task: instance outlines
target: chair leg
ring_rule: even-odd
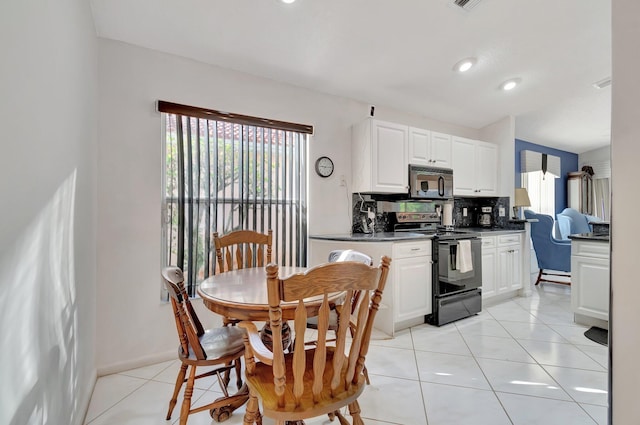
[[[359,404],[357,400],[349,404],[349,412],[353,419],[352,424],[355,425],[364,425],[364,423],[360,415],[361,412]]]
[[[341,425],[350,425],[346,418],[345,418],[339,410],[337,410],[334,412],[335,417],[338,417],[338,419]]]
[[[539,272],[537,279],[535,283],[535,285],[538,285],[540,283],[543,272],[543,269],[540,269]]]
[[[191,404],[191,400],[193,393],[196,371],[196,367],[192,365],[190,372],[189,377],[187,381],[187,385],[185,389],[179,424],[180,425],[186,425],[187,421],[190,411]]]
[[[253,394],[250,389],[249,395],[249,399],[246,406],[245,413],[243,420],[243,425],[261,424],[261,417],[260,413],[258,409],[258,400],[254,393]]]
[[[235,364],[236,380],[237,387],[239,390],[242,386],[243,382],[242,378],[241,365],[241,357],[240,357],[235,360]]]
[[[177,397],[179,393],[181,387],[184,382],[184,380],[188,366],[189,365],[182,363],[176,381],[174,391],[171,399],[169,405],[168,414],[167,412],[166,420],[170,420],[173,411],[177,402]]]

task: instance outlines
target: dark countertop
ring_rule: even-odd
[[[380,232],[374,234],[356,233],[346,234],[348,233],[340,234],[316,235],[310,236],[310,239],[321,240],[345,241],[358,242],[371,242],[402,241],[413,240],[432,239],[433,235],[427,235],[419,233],[405,232]],[[456,231],[465,231],[488,235],[495,235],[524,232],[524,230],[516,229],[493,228],[471,227],[455,228]]]
[[[514,233],[521,233],[526,231],[523,229],[516,229],[496,228],[474,227],[463,227],[456,230],[465,230],[477,233],[488,235],[494,235]]]
[[[568,236],[571,240],[594,241],[598,241],[609,242],[610,238],[609,234],[601,233],[583,233],[579,234],[573,234]]]
[[[310,236],[310,239],[321,240],[345,241],[360,242],[380,242],[393,241],[422,240],[427,240],[432,239],[432,235],[426,235],[418,233],[406,232],[380,232],[375,234],[357,233],[350,234],[348,233],[340,234],[318,235],[314,235]]]

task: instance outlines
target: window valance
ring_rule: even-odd
[[[523,173],[539,171],[543,171],[544,175],[550,174],[555,178],[559,178],[561,174],[561,162],[560,157],[546,154],[540,152],[528,150],[522,150],[520,159],[521,163],[521,172]]]

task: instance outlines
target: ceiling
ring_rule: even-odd
[[[463,10],[448,0],[299,0],[289,5],[273,0],[91,0],[97,35],[296,85],[377,105],[381,105],[467,127],[481,128],[508,115],[516,116],[516,137],[530,142],[578,153],[608,145],[610,140],[611,87],[596,90],[592,84],[611,76],[611,0],[482,0],[469,10]],[[466,57],[477,57],[477,65],[465,74],[453,72],[453,64]],[[515,77],[523,79],[519,86],[508,92],[499,90],[500,83]]]

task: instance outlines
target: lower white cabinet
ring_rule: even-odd
[[[522,288],[522,275],[521,271],[522,259],[522,241],[521,234],[516,233],[497,236],[497,243],[498,261],[500,274],[498,283],[499,291],[517,290]]]
[[[482,236],[482,299],[488,299],[498,294],[496,272],[497,263],[496,240],[496,236]]]
[[[395,313],[395,322],[403,322],[410,319],[421,318],[432,312],[432,277],[431,273],[432,267],[431,242],[414,242],[394,243],[393,252],[393,264],[392,269],[394,285],[395,299],[394,309]]]
[[[522,238],[521,233],[511,233],[494,236],[482,236],[482,276],[483,280],[482,291],[483,299],[489,299],[498,295],[512,292],[522,288]]]
[[[574,313],[606,321],[609,319],[609,301],[610,285],[609,262],[609,244],[605,241],[587,241],[573,239],[571,245],[571,297],[572,309]]]
[[[364,242],[316,239],[310,238],[310,245],[309,266],[322,263],[327,261],[329,252],[338,249],[352,249],[365,253],[373,258],[374,265],[379,265],[381,256],[385,255],[392,258],[386,285],[382,298],[382,302],[374,324],[375,328],[393,337],[395,331],[424,322],[424,316],[432,312],[432,242],[429,238],[417,241],[379,242]]]

